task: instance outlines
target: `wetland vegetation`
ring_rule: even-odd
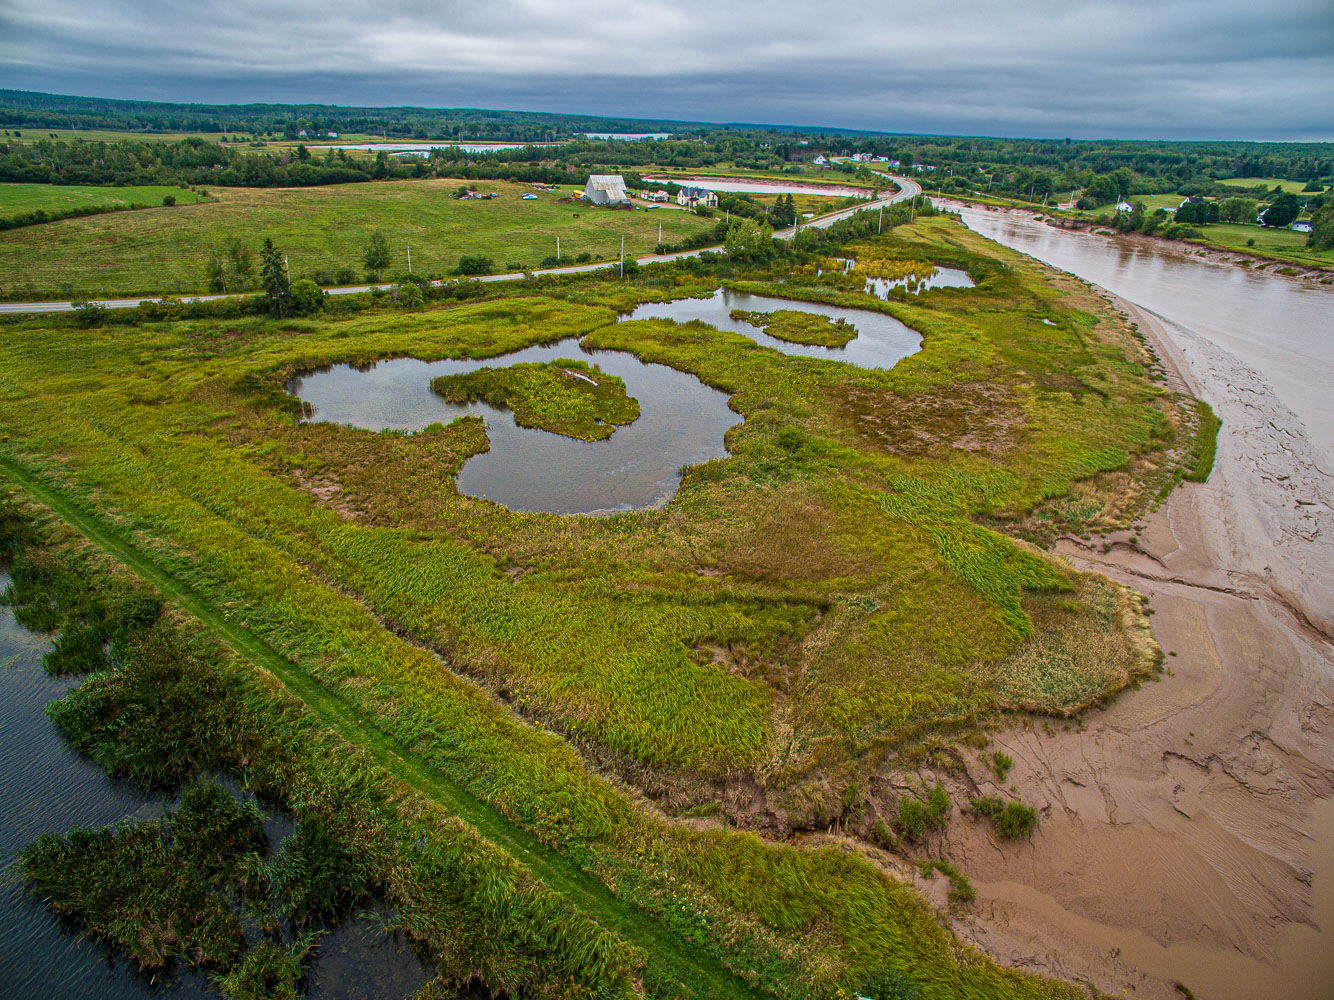
[[[957,942],[909,882],[957,810],[944,784],[1007,711],[1069,716],[1154,673],[1159,659],[1137,596],[1048,554],[1053,538],[1121,528],[1200,457],[1193,405],[1168,393],[1136,332],[1086,286],[982,239],[947,217],[898,218],[881,237],[858,234],[837,251],[887,275],[959,268],[976,284],[876,297],[832,266],[832,246],[746,264],[714,259],[611,275],[488,288],[474,300],[293,318],[129,315],[86,328],[61,317],[0,323],[0,473],[10,484],[0,519],[15,557],[15,603],[88,678],[51,711],[62,733],[111,772],[183,790],[180,808],[159,822],[46,838],[26,854],[30,883],[87,928],[152,961],[165,955],[213,969],[228,996],[260,977],[291,982],[307,960],[303,936],[339,920],[356,899],[379,899],[452,985],[478,974],[492,987],[531,996],[765,996],[816,1000],[879,985],[926,998],[1080,997],[1079,987],[1003,969]],[[745,418],[727,431],[727,455],[689,465],[666,506],[591,518],[514,509],[459,489],[462,463],[490,446],[482,422],[466,417],[406,434],[304,420],[286,385],[304,372],[397,359],[486,361],[562,340],[692,376]],[[635,388],[561,349],[548,359],[452,375],[443,389],[500,403],[557,433],[630,435]],[[868,315],[844,352],[907,330],[906,346],[875,361],[823,347],[777,349],[728,324],[721,282],[745,311]],[[244,799],[201,783],[229,775],[297,825],[282,845],[260,845]],[[178,878],[149,899],[104,893],[118,878],[169,864]],[[1026,805],[973,803],[1007,837],[1032,831]],[[720,324],[648,314],[686,302],[709,303]],[[128,906],[163,932],[135,945],[121,934]],[[213,920],[198,927],[170,916],[188,898]],[[189,824],[231,832],[202,852]],[[941,866],[966,906],[966,874]]]
[[[602,440],[611,436],[618,426],[632,424],[640,415],[639,401],[627,395],[623,379],[602,372],[597,365],[561,357],[553,362],[517,364],[502,368],[483,367],[467,374],[440,376],[431,381],[431,389],[450,403],[464,403],[480,399],[495,407],[513,411],[516,424],[587,441]]]
[[[751,325],[763,330],[771,336],[792,343],[828,347],[843,347],[857,335],[856,327],[843,319],[834,319],[796,310],[779,310],[767,313],[733,309],[730,313],[731,319]]]

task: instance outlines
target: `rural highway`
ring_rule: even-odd
[[[879,176],[892,181],[898,186],[899,191],[869,202],[822,215],[786,229],[775,231],[774,237],[786,240],[792,239],[800,228],[825,228],[858,212],[877,209],[921,195],[921,186],[911,179],[875,172]],[[0,314],[71,312],[76,308],[73,302],[44,301],[40,302],[0,302]],[[651,254],[634,258],[639,265],[662,263],[698,256],[703,253],[721,251],[721,245],[670,254]],[[535,270],[529,273],[540,275],[574,274],[614,268],[619,265],[613,261]],[[95,304],[111,309],[135,308],[142,302],[161,302],[162,297],[89,300]],[[330,295],[363,293],[378,289],[389,290],[392,283],[332,287],[325,290]],[[201,295],[177,297],[182,303],[205,302],[246,297],[256,293],[246,293]],[[474,280],[485,282],[523,280],[524,272],[480,276]],[[445,279],[432,284],[440,285],[453,279]]]

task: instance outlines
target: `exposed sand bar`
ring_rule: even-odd
[[[997,740],[1017,761],[1009,779],[1044,814],[1031,844],[999,846],[978,823],[955,822],[947,851],[974,879],[980,899],[959,930],[1007,962],[1089,980],[1107,993],[1179,999],[1173,984],[1181,981],[1203,1000],[1334,997],[1334,780],[1334,486],[1325,449],[1313,443],[1304,422],[1274,390],[1274,376],[1237,356],[1215,337],[1125,301],[1117,301],[1173,369],[1172,386],[1209,400],[1224,421],[1215,468],[1208,484],[1184,484],[1131,543],[1129,533],[1114,538],[1111,552],[1070,538],[1059,549],[1082,568],[1102,572],[1151,596],[1153,632],[1169,655],[1163,679],[1125,694],[1107,709],[1090,714],[1083,729],[1055,726],[1002,733]],[[1330,367],[1311,367],[1310,379],[1328,382]],[[1308,423],[1319,420],[1318,404],[1302,413]]]

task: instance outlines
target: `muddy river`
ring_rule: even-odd
[[[980,919],[961,931],[1005,960],[1073,978],[1088,976],[1109,994],[1131,991],[1144,1000],[1178,997],[1177,981],[1210,1000],[1251,1000],[1258,997],[1334,998],[1334,618],[1334,287],[1201,258],[1194,247],[1055,229],[1024,215],[963,208],[964,222],[978,232],[1111,291],[1172,368],[1168,387],[1207,399],[1222,419],[1216,463],[1206,484],[1186,484],[1136,531],[1112,535],[1112,548],[1068,538],[1058,546],[1078,567],[1107,574],[1151,596],[1154,634],[1170,655],[1162,678],[1090,715],[1077,730],[1005,733],[997,739],[1017,760],[1011,779],[1045,816],[1031,845],[999,854],[991,842],[962,833],[953,855],[978,883]]]
[[[1200,335],[1264,375],[1278,397],[1298,417],[1313,443],[1328,457],[1334,457],[1334,287],[1200,258],[1184,248],[1187,244],[1157,246],[1080,231],[1061,230],[1019,215],[964,207],[963,221],[977,232],[1102,287]]]

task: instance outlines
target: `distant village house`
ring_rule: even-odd
[[[708,208],[716,208],[718,204],[718,197],[714,191],[698,187],[683,187],[677,195],[677,204],[681,206],[694,209],[702,205]]]

